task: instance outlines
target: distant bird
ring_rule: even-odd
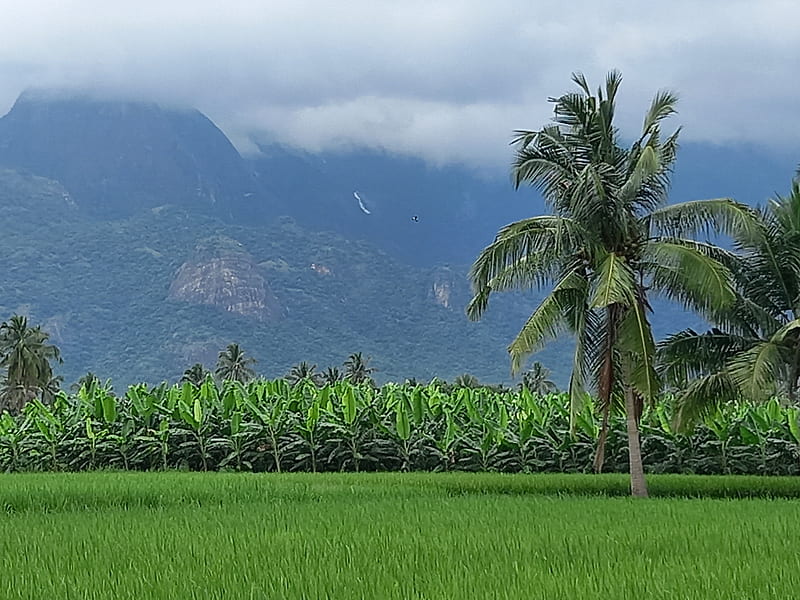
[[[357,191],[354,191],[353,194],[355,198],[358,202],[360,209],[366,214],[371,214],[371,210],[370,212],[364,205],[362,199],[359,195]]]
[[[419,221],[419,219],[418,215],[413,215],[411,218],[412,221],[417,222]]]

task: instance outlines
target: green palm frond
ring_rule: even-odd
[[[681,238],[694,236],[700,233],[710,234],[712,231],[730,236],[738,241],[748,241],[762,239],[763,233],[757,214],[752,208],[728,198],[691,201],[670,205],[653,211],[646,220],[652,237],[658,234]]]
[[[571,76],[572,81],[577,84],[586,95],[589,96],[592,94],[585,76],[582,72],[577,71],[572,73]]]
[[[770,337],[783,325],[773,310],[768,310],[759,303],[746,296],[738,296],[733,305],[722,311],[716,311],[711,314],[711,319],[713,323],[731,333],[742,337],[759,338]]]
[[[623,257],[612,252],[607,254],[598,267],[597,280],[590,303],[591,308],[597,308],[609,306],[613,304],[620,304],[626,306],[633,304],[636,292],[635,288],[634,273]]]
[[[634,302],[620,322],[618,337],[618,347],[626,356],[630,366],[630,385],[649,402],[654,401],[657,391],[660,387],[658,375],[655,368],[656,348],[650,325],[646,317],[644,308],[640,302]]]
[[[650,146],[646,146],[639,152],[633,167],[632,171],[629,175],[627,180],[620,190],[619,194],[621,199],[628,203],[637,195],[645,181],[659,172],[660,166],[659,158],[656,151]]]
[[[741,399],[740,389],[727,371],[718,372],[700,377],[692,381],[687,388],[676,397],[676,407],[674,423],[676,430],[685,432],[691,429],[699,419],[711,414],[724,404],[732,403]]]
[[[569,219],[557,217],[543,216],[524,220],[506,226],[497,235],[494,242],[482,251],[472,266],[469,275],[474,295],[467,308],[467,315],[472,320],[479,319],[487,307],[489,295],[496,284],[499,289],[526,288],[544,285],[554,273],[553,266],[561,257],[573,254],[578,247],[582,234],[579,227]]]
[[[517,147],[511,173],[513,182],[516,190],[524,182],[531,184],[542,192],[546,200],[551,201],[570,186],[576,172],[573,156],[573,149],[557,127],[551,126],[538,131],[516,131],[511,144]]]
[[[788,363],[785,349],[781,344],[771,341],[760,341],[744,351],[736,355],[729,361],[728,372],[745,397],[751,400],[762,400],[770,397],[776,392],[776,382],[780,381]]]
[[[661,121],[676,113],[677,112],[675,107],[678,101],[678,96],[673,92],[666,90],[662,90],[655,95],[645,116],[642,131],[643,138],[656,125]]]
[[[792,335],[796,336],[798,331],[800,331],[800,319],[794,319],[787,323],[772,335],[770,339],[770,343],[777,344],[784,344],[788,339]]]
[[[685,244],[677,240],[650,240],[643,251],[643,268],[650,275],[653,289],[674,300],[678,300],[688,307],[703,312],[722,309],[732,305],[736,299],[732,283],[732,274],[722,263],[703,252],[697,244]]]
[[[512,374],[516,374],[521,368],[525,357],[540,349],[549,341],[555,338],[568,324],[564,317],[569,308],[580,302],[585,295],[586,284],[584,279],[576,270],[567,274],[555,287],[551,293],[543,300],[526,322],[516,337],[508,347],[508,351],[511,357],[511,368]]]
[[[663,377],[672,384],[681,387],[686,385],[692,379],[722,370],[731,358],[753,346],[759,340],[729,333],[716,328],[700,334],[690,328],[669,336],[658,344],[659,369]]]

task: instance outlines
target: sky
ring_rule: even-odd
[[[456,162],[482,168],[504,168],[510,159],[509,141],[515,129],[540,129],[553,115],[548,99],[573,89],[569,74],[581,70],[596,88],[610,69],[620,69],[624,78],[618,105],[619,126],[631,137],[637,134],[648,103],[657,90],[667,88],[680,93],[679,115],[672,122],[683,127],[682,139],[717,144],[750,144],[779,152],[800,152],[800,34],[800,1],[675,0],[665,3],[572,0],[567,4],[551,1],[324,1],[92,0],[0,0],[0,114],[7,112],[20,92],[29,87],[88,91],[98,96],[151,101],[198,108],[215,121],[244,153],[254,150],[254,141],[276,141],[312,151],[367,146],[420,157],[437,164]]]

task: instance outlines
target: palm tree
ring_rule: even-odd
[[[93,372],[89,371],[69,387],[74,392],[79,392],[83,388],[90,390],[94,387],[100,385],[100,380]]]
[[[6,372],[0,393],[1,404],[7,407],[13,412],[18,412],[27,401],[41,394],[48,395],[60,382],[60,378],[54,378],[50,361],[62,362],[59,350],[55,345],[48,344],[49,334],[41,330],[41,326],[29,327],[26,316],[14,315],[0,326],[0,368],[5,368]]]
[[[712,317],[713,328],[703,334],[688,329],[671,336],[659,345],[661,369],[667,380],[681,390],[676,398],[678,425],[684,427],[724,403],[741,400],[763,400],[779,393],[785,393],[792,402],[797,402],[800,373],[800,181],[794,180],[788,197],[778,196],[758,211],[760,235],[737,237],[733,241],[742,254],[730,257],[729,264],[736,282],[737,300],[730,310],[719,312]]]
[[[342,372],[336,367],[328,367],[322,374],[322,380],[324,384],[329,385],[333,385],[342,380],[343,376]]]
[[[480,387],[481,385],[477,377],[468,373],[464,373],[456,378],[453,383],[453,387],[458,388],[472,388],[472,389]]]
[[[677,148],[678,131],[662,139],[660,123],[675,112],[676,96],[668,91],[657,92],[646,114],[641,134],[628,148],[622,146],[614,122],[615,98],[622,78],[618,72],[610,72],[604,87],[593,96],[582,74],[572,74],[580,90],[551,100],[555,105],[554,123],[536,131],[518,131],[513,141],[517,148],[511,172],[517,188],[524,182],[539,189],[554,214],[529,218],[504,227],[473,264],[470,274],[474,296],[467,308],[468,317],[476,321],[485,312],[491,292],[515,289],[547,288],[551,290],[509,346],[513,374],[521,369],[524,358],[567,329],[576,339],[569,391],[574,414],[584,400],[587,386],[595,387],[603,419],[594,468],[601,471],[611,405],[624,405],[627,426],[632,495],[647,496],[639,436],[639,421],[645,401],[652,401],[661,386],[655,368],[655,346],[650,326],[648,292],[655,292],[702,311],[721,307],[733,300],[728,271],[718,259],[723,252],[715,246],[683,238],[713,224],[723,234],[752,227],[752,215],[746,207],[727,199],[688,202],[664,207]]]
[[[542,396],[550,394],[556,391],[556,385],[549,378],[551,371],[542,365],[540,362],[536,361],[531,366],[522,376],[522,380],[520,384],[520,388],[524,388],[535,394]]]
[[[303,361],[297,365],[293,366],[288,374],[285,378],[290,385],[295,385],[301,382],[308,381],[319,387],[322,383],[322,378],[320,374],[315,372],[316,366],[315,364],[310,364],[305,361]]]
[[[255,376],[255,372],[250,365],[255,364],[256,360],[247,356],[237,343],[230,343],[226,349],[220,352],[215,371],[215,375],[222,380],[233,380],[245,383]]]
[[[192,366],[185,370],[180,380],[180,383],[189,382],[198,388],[204,382],[209,372],[201,363],[194,363]]]
[[[377,370],[369,365],[370,357],[364,358],[360,351],[349,356],[344,363],[344,379],[345,379],[355,384],[359,384],[363,382],[372,382],[371,374]]]

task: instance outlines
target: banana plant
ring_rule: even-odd
[[[247,390],[247,396],[242,399],[248,413],[257,420],[261,427],[266,443],[263,448],[270,451],[273,459],[273,466],[278,473],[282,471],[283,442],[288,431],[291,420],[289,405],[292,400],[289,387],[276,385],[272,382],[263,382],[263,384],[251,385]]]

